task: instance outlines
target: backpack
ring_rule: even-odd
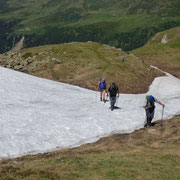
[[[155,100],[153,96],[149,96],[147,99],[147,101],[146,106],[147,106],[150,113],[152,113],[154,111],[155,107]]]
[[[106,82],[105,81],[103,82],[101,81],[99,85],[99,88],[102,89],[106,89]]]

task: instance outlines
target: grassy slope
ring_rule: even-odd
[[[114,33],[119,32],[124,32],[133,30],[137,27],[141,28],[154,26],[165,22],[171,20],[178,21],[180,20],[179,13],[176,9],[180,4],[178,0],[172,1],[167,0],[153,1],[150,3],[146,0],[144,2],[140,2],[137,0],[133,3],[123,0],[119,1],[119,0],[108,1],[102,0],[96,1],[88,0],[84,1],[80,0],[68,0],[62,1],[56,0],[52,2],[49,0],[43,1],[45,0],[37,1],[33,0],[31,1],[27,0],[23,2],[19,0],[8,0],[7,5],[8,7],[6,11],[2,13],[2,17],[10,18],[15,17],[18,19],[22,19],[21,24],[23,26],[17,30],[21,29],[20,33],[24,32],[25,33],[41,32],[43,27],[51,26],[55,26],[57,27],[73,25],[81,26],[87,24],[93,24],[105,22],[102,25],[107,28],[110,26],[106,26],[106,22],[108,22],[112,25],[111,29]],[[28,30],[21,28],[23,27],[29,27]]]
[[[77,32],[72,37],[65,33],[66,39],[62,42],[71,42],[72,40],[77,41],[86,41],[87,29],[91,29],[93,35],[92,35],[87,39],[99,42],[108,43],[112,45],[126,49],[134,49],[130,45],[124,48],[127,42],[123,43],[119,38],[120,43],[119,44],[115,41],[116,37],[114,37],[116,34],[124,32],[134,32],[134,36],[139,36],[134,31],[138,28],[145,31],[152,28],[152,32],[146,33],[147,37],[143,37],[145,32],[142,32],[142,43],[137,43],[136,47],[138,47],[146,42],[152,35],[159,30],[171,28],[168,26],[176,26],[176,22],[180,23],[180,15],[178,9],[180,6],[179,0],[162,0],[156,1],[154,0],[150,2],[146,0],[141,1],[137,0],[133,1],[121,0],[100,0],[96,1],[88,0],[52,0],[54,1],[46,0],[41,0],[37,1],[33,0],[8,0],[3,2],[2,11],[0,8],[0,19],[20,19],[20,22],[13,31],[16,35],[27,34],[33,36],[27,37],[34,40],[32,45],[25,41],[27,47],[43,44],[49,44],[48,42],[52,40],[53,43],[62,43],[57,39],[62,39],[61,35],[63,31],[62,28],[64,27],[68,28],[68,32],[72,34],[71,29]],[[130,36],[128,41],[133,43],[132,36]],[[47,41],[43,41],[47,35],[50,39]],[[84,38],[77,37],[79,32]],[[98,38],[99,33],[104,38]],[[36,39],[40,36],[42,39],[38,41]],[[56,38],[52,37],[55,34]],[[9,36],[13,34],[10,32]],[[37,37],[33,38],[36,34]]]
[[[121,92],[126,93],[139,93],[146,92],[150,84],[151,84],[155,77],[162,75],[162,74],[155,70],[150,68],[142,62],[131,56],[119,49],[113,48],[103,44],[89,42],[87,43],[73,43],[56,45],[36,47],[22,50],[19,52],[11,52],[8,56],[2,57],[1,65],[6,67],[10,64],[15,64],[15,69],[20,65],[25,64],[26,72],[37,76],[68,83],[78,85],[83,87],[97,90],[97,82],[101,77],[105,77],[108,82],[111,83],[114,81],[119,85]],[[62,62],[61,64],[57,64],[52,58],[59,58]],[[126,58],[126,62],[122,62],[121,59],[122,55]],[[30,63],[28,63],[30,57]]]
[[[169,72],[174,75],[180,78],[180,27],[178,27],[159,33],[153,38],[143,47],[133,51],[131,52],[142,60],[149,64],[152,64],[160,68],[165,71]],[[161,41],[162,40],[164,35],[167,35],[167,39],[168,43],[166,44],[162,44]]]
[[[143,179],[170,180],[178,180],[180,177],[180,116],[177,116],[171,120],[165,121],[162,127],[160,126],[160,122],[157,122],[153,128],[140,130],[130,134],[116,135],[104,138],[95,143],[84,145],[80,147],[55,152],[36,155],[32,155],[21,157],[16,159],[0,161],[0,179],[27,179],[31,180],[42,179],[67,179],[107,180],[120,179],[127,180],[138,179],[145,180]]]

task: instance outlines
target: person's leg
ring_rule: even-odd
[[[100,101],[102,101],[102,90],[100,90]]]
[[[113,110],[116,102],[116,97],[113,97]]]
[[[111,102],[111,110],[115,109],[114,108],[115,103],[116,101],[116,97],[112,97],[110,98]]]
[[[103,101],[105,102],[105,94],[106,90],[103,90],[103,95],[102,93],[103,97]]]
[[[150,114],[149,110],[146,111],[147,121],[147,127],[150,127],[151,121],[151,112]]]
[[[115,108],[116,101],[116,97],[114,97],[114,106]]]
[[[150,126],[153,125],[151,124],[154,117],[154,111],[150,113]]]

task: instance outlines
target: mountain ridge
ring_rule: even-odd
[[[4,38],[0,37],[0,53],[7,51],[25,34],[25,47],[30,47],[39,45],[63,43],[66,42],[79,41],[84,42],[89,40],[103,43],[122,48],[123,50],[128,51],[139,47],[145,44],[155,33],[180,25],[180,17],[178,9],[180,6],[179,0],[171,1],[166,0],[156,1],[138,0],[134,1],[128,0],[129,1],[121,0],[122,1],[115,0],[111,1],[107,0],[89,1],[91,0],[72,0],[60,1],[56,0],[52,1],[48,0],[44,1],[34,1],[9,0],[5,1],[1,1],[0,18],[3,21],[7,23],[8,21],[17,22],[12,28],[8,34],[4,33]],[[14,43],[10,43],[12,39],[16,39]]]

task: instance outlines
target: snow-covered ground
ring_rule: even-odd
[[[18,72],[3,68],[0,68],[0,158],[19,156],[25,154],[43,152],[53,150],[57,148],[61,148],[77,146],[85,143],[97,141],[100,137],[116,133],[127,133],[143,127],[145,119],[145,112],[142,107],[145,101],[145,94],[135,95],[121,94],[119,99],[118,106],[122,108],[111,112],[109,109],[109,103],[106,104],[99,102],[99,97],[97,92],[62,83],[52,81],[35,77]],[[167,76],[156,78],[150,88],[150,92],[146,94],[152,94],[166,104],[164,118],[167,119],[172,117],[175,115],[180,114],[180,80],[170,75]],[[155,119],[156,120],[161,118],[162,107],[157,104]]]

